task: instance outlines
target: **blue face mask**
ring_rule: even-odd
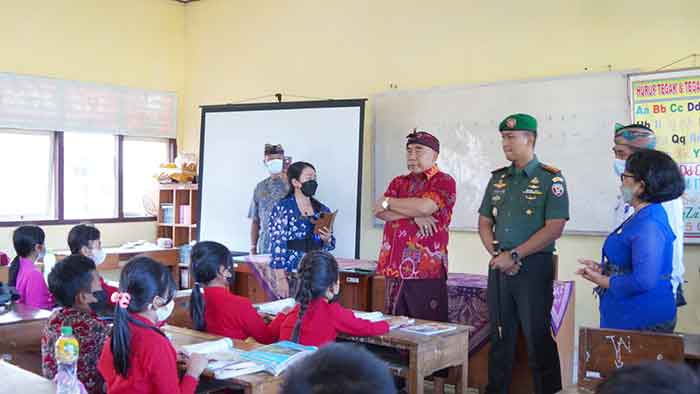
[[[613,168],[615,173],[618,177],[622,175],[622,174],[625,170],[626,165],[626,161],[621,159],[614,159]]]

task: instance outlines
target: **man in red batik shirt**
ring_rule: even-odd
[[[447,291],[448,253],[449,227],[456,198],[456,184],[453,178],[439,169],[436,163],[440,148],[439,140],[428,132],[414,130],[407,138],[406,156],[409,173],[393,179],[383,197],[375,204],[374,213],[377,218],[385,221],[383,237],[378,262],[377,272],[386,277],[386,313],[436,321],[447,321],[448,313]]]

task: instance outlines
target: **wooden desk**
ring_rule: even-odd
[[[22,369],[9,363],[0,360],[0,376],[2,376],[2,389],[0,389],[0,393],[25,393],[30,392],[33,394],[56,394],[56,386],[49,380],[33,373]]]
[[[169,267],[170,267],[175,283],[179,286],[180,280],[179,257],[179,248],[159,248],[154,245],[146,245],[132,248],[125,248],[121,247],[111,248],[103,248],[106,255],[104,262],[97,267],[97,271],[120,271],[126,263],[132,258],[138,256],[147,256]],[[70,251],[60,251],[55,253],[57,262],[70,255]]]
[[[424,382],[425,378],[442,369],[451,368],[459,370],[460,380],[457,384],[455,393],[467,393],[468,372],[469,326],[451,324],[457,326],[456,330],[442,334],[430,336],[418,335],[395,329],[382,336],[356,337],[340,334],[338,338],[342,340],[388,348],[408,352],[408,365],[404,368],[392,368],[392,372],[406,379],[409,394],[422,394],[424,390]],[[427,323],[427,321],[416,320],[416,324]]]
[[[242,388],[245,394],[277,394],[283,381],[282,375],[276,377],[264,372],[260,372],[254,374],[244,375],[229,379],[228,381]],[[220,339],[222,337],[181,327],[167,326],[163,327],[163,331],[170,336],[173,346],[177,349],[185,345],[195,344],[208,341]],[[238,340],[234,340],[234,348],[241,349],[247,351],[262,346],[256,343],[248,343]],[[210,372],[205,371],[206,376],[213,376]]]
[[[38,309],[21,304],[13,304],[10,310],[0,313],[0,354],[3,358],[24,369],[41,375],[41,341],[42,331],[51,313],[50,311]]]

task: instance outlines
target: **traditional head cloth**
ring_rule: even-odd
[[[655,149],[656,145],[656,137],[654,131],[645,125],[637,124],[624,125],[617,123],[615,124],[614,143],[620,145],[626,145],[637,148],[650,149]]]
[[[278,144],[274,145],[267,143],[269,144],[265,144],[264,153],[266,155],[280,154],[284,154],[284,150],[281,144]]]
[[[407,146],[411,144],[419,144],[430,148],[439,154],[440,148],[440,143],[438,139],[430,133],[423,131],[417,131],[414,129],[410,134],[406,136],[407,140],[406,145]]]

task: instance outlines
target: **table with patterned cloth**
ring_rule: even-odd
[[[487,276],[475,274],[451,273],[448,276],[449,321],[474,327],[470,336],[469,347],[470,356],[488,342],[489,330],[489,324],[487,300]],[[556,337],[562,325],[573,291],[573,282],[554,281],[554,300],[551,314],[552,318],[551,327]]]

